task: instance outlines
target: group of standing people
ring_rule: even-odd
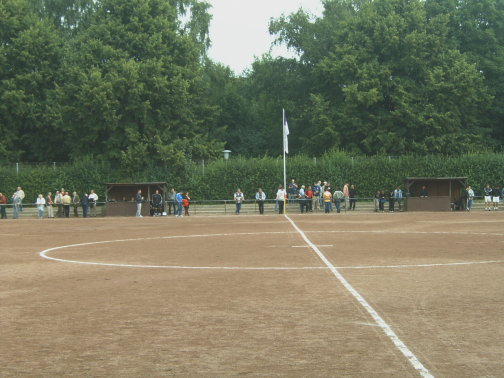
[[[330,184],[326,181],[321,181],[315,182],[313,186],[298,185],[293,178],[287,188],[280,184],[274,198],[275,202],[275,210],[280,214],[285,213],[285,202],[293,204],[299,204],[301,214],[316,211],[323,210],[327,213],[333,211],[333,204],[335,204],[336,210],[339,214],[344,203],[345,209],[354,210],[357,196],[357,191],[355,185],[345,184],[342,189],[337,187],[333,194]],[[260,187],[255,194],[255,200],[258,206],[259,213],[264,215],[264,206],[266,199],[266,193]],[[239,187],[234,194],[233,199],[236,205],[235,214],[240,215],[242,205],[245,200],[245,196]]]
[[[151,215],[153,216],[172,215],[172,211],[176,217],[189,216],[190,200],[189,192],[185,191],[177,192],[173,187],[167,195],[166,204],[168,205],[167,212],[165,210],[165,201],[159,190],[156,190],[150,201],[151,209]],[[145,201],[140,188],[135,196],[136,208],[136,217],[142,217],[142,205]],[[184,214],[181,213],[184,209]]]
[[[324,210],[325,214],[333,211],[333,204],[339,214],[344,205],[345,210],[351,211],[355,210],[358,193],[355,184],[344,183],[343,187],[337,186],[333,189],[329,182],[320,180],[316,182],[311,186],[298,185],[293,178],[288,186],[288,195],[289,203],[299,203],[301,213]]]
[[[21,187],[17,187],[16,191],[12,195],[10,198],[12,202],[13,214],[13,219],[17,219],[19,217],[19,213],[23,211],[23,201],[25,197],[25,193]],[[7,197],[2,193],[0,193],[0,215],[1,219],[7,219],[7,214],[6,209],[8,202]]]
[[[82,207],[82,217],[86,218],[89,217],[96,217],[96,208],[98,200],[98,196],[92,188],[89,194],[86,192],[81,198],[76,191],[72,191],[72,195],[62,187],[61,190],[57,190],[54,195],[49,191],[44,199],[40,193],[38,198],[37,207],[39,210],[39,217],[44,217],[43,210],[43,205],[45,205],[47,210],[47,217],[50,218],[60,217],[70,218],[70,209],[73,208],[73,217],[79,217],[79,207]],[[56,214],[54,214],[53,206],[56,210]]]
[[[502,189],[498,186],[491,187],[490,184],[486,184],[485,188],[483,189],[484,195],[485,211],[497,211],[499,207],[500,197],[504,197],[504,188]]]
[[[384,212],[386,203],[388,202],[388,212],[395,212],[397,204],[397,210],[402,211],[404,206],[402,205],[404,197],[402,188],[399,185],[397,188],[388,192],[383,191],[377,191],[375,195],[373,200],[374,204],[374,212]]]
[[[71,207],[73,207],[73,217],[79,217],[79,207],[82,207],[82,216],[85,217],[91,216],[96,217],[96,205],[98,200],[98,196],[93,189],[89,194],[85,193],[82,198],[75,191],[71,194],[62,187],[61,190],[57,190],[53,196],[52,192],[48,192],[46,196],[42,194],[38,194],[35,203],[38,213],[38,218],[55,218],[70,217]],[[12,205],[13,219],[19,218],[19,213],[23,211],[23,202],[25,194],[22,188],[18,187],[16,191],[11,197]],[[8,202],[6,196],[0,192],[0,212],[2,220],[7,218],[6,207]]]

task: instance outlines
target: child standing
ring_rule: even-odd
[[[189,194],[187,191],[186,193],[183,197],[182,201],[182,205],[184,209],[185,216],[189,216],[189,212],[190,200]]]

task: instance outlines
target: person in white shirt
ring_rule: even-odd
[[[91,190],[89,196],[88,196],[90,207],[90,216],[95,217],[96,217],[96,204],[98,200],[98,195],[93,191],[95,190]]]
[[[474,195],[475,195],[474,191],[471,186],[468,186],[466,190],[467,190],[467,203],[466,210],[470,212],[473,204]]]
[[[43,218],[44,216],[44,211],[46,202],[42,194],[39,194],[36,201],[36,206],[38,210],[38,216],[39,218]]]
[[[306,202],[305,185],[302,185],[298,192],[298,200],[300,205],[300,209],[301,213],[304,213]],[[307,210],[306,212],[308,212]]]
[[[403,210],[402,209],[403,193],[403,192],[400,186],[398,186],[394,191],[394,200],[398,205],[399,211]]]
[[[285,190],[282,185],[280,185],[277,192],[276,197],[277,202],[278,200],[278,208],[279,214],[284,214],[284,210],[286,197],[287,195]]]
[[[343,192],[341,191],[340,187],[336,187],[336,189],[333,195],[333,199],[335,203],[336,207],[337,213],[340,213],[341,209],[341,201],[343,200],[344,196]]]
[[[242,203],[244,200],[244,194],[242,193],[240,188],[239,187],[234,195],[234,199],[236,206],[235,214],[238,215],[240,214],[241,207]]]
[[[14,195],[18,198],[19,202],[19,211],[22,212],[23,210],[23,206],[22,204],[25,197],[25,193],[22,189],[21,187],[17,187],[17,189]]]
[[[62,217],[63,213],[62,194],[60,191],[56,191],[54,202],[57,207],[57,217]]]
[[[257,192],[255,197],[258,205],[259,212],[261,215],[264,214],[264,202],[266,199],[266,195],[260,187]]]

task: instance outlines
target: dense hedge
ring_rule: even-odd
[[[10,196],[18,186],[22,186],[26,193],[26,202],[34,201],[38,193],[43,193],[63,187],[71,191],[86,192],[93,188],[104,198],[105,182],[116,182],[167,181],[171,187],[181,190],[189,190],[193,199],[230,199],[238,186],[243,190],[247,198],[251,198],[258,187],[262,187],[271,199],[279,184],[283,183],[283,163],[281,158],[266,157],[249,159],[235,157],[227,161],[222,160],[212,162],[208,165],[189,163],[182,171],[174,172],[168,167],[146,167],[140,172],[128,173],[102,162],[98,162],[88,159],[71,164],[43,165],[32,165],[20,164],[17,171],[15,164],[0,166],[0,191]],[[353,158],[342,152],[334,152],[317,159],[304,156],[287,157],[287,179],[295,178],[298,183],[309,185],[318,180],[329,181],[333,186],[340,185],[346,182],[355,184],[361,197],[370,197],[378,190],[389,190],[404,183],[405,177],[414,176],[444,177],[449,176],[467,176],[470,183],[480,195],[484,184],[499,185],[504,184],[504,154],[492,154],[468,155],[456,157],[433,156],[421,157],[407,156],[395,158],[383,156]]]

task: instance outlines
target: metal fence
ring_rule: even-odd
[[[192,200],[190,204],[189,211],[189,215],[230,215],[235,214],[236,206],[234,200]],[[372,213],[376,211],[374,198],[357,198],[355,209],[350,212],[364,213]],[[35,203],[23,203],[23,210],[18,213],[19,218],[38,218],[38,212]],[[259,208],[256,200],[247,200],[242,203],[240,214],[249,215],[259,214]],[[270,214],[277,213],[277,205],[275,200],[266,200],[264,206],[264,214]],[[299,214],[301,211],[300,203],[296,200],[292,204],[287,201],[286,208],[287,214]],[[472,211],[479,211],[484,210],[484,204],[483,197],[478,197],[474,199]],[[105,213],[105,202],[98,202],[96,212],[97,216],[102,217]],[[13,212],[12,204],[5,205],[8,218],[12,218]],[[351,211],[345,208],[345,202],[341,201],[341,213],[349,212]],[[311,212],[323,214],[325,212],[322,205],[318,211],[314,210]],[[174,212],[168,213],[169,206],[166,202],[165,211],[166,215],[174,215]],[[73,205],[70,206],[70,217],[74,218]],[[332,205],[332,213],[336,214],[336,208],[334,202]],[[53,205],[53,211],[56,216],[57,206]],[[82,208],[79,206],[79,216],[82,216]],[[385,206],[385,212],[388,212],[388,202]],[[44,211],[44,217],[47,217],[47,211]],[[396,205],[395,212],[400,211]],[[143,206],[150,206],[146,202]],[[136,215],[132,212],[131,216]]]

